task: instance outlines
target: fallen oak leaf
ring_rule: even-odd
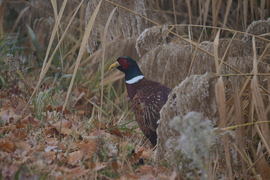
[[[138,162],[136,161],[139,159],[140,159],[141,156],[144,150],[140,150],[140,152],[139,150],[136,154],[135,151],[129,159],[130,164],[133,165]]]
[[[106,129],[106,124],[103,123],[97,120],[96,120],[92,122],[92,125],[98,129],[102,130]]]
[[[24,114],[28,114],[30,113],[32,109],[29,105],[24,99],[20,98],[18,98],[18,101],[15,111],[17,114],[21,114],[23,112]]]
[[[46,157],[48,157],[44,160],[49,164],[50,164],[55,161],[56,157],[56,153],[52,151],[48,151],[50,152],[46,152]]]
[[[118,163],[116,159],[114,159],[111,161],[111,165],[113,169],[117,172],[118,172],[119,167]]]
[[[57,110],[55,111],[62,112],[63,106],[59,106],[54,109]],[[70,113],[70,111],[65,108],[63,112],[65,114]]]
[[[0,150],[4,151],[5,152],[14,152],[16,148],[15,143],[10,140],[11,139],[5,138],[1,138],[0,141]]]
[[[48,126],[43,129],[43,133],[48,137],[53,137],[57,135],[58,135],[58,130],[57,132],[56,128]]]
[[[76,151],[68,154],[67,159],[67,163],[71,165],[75,165],[80,163],[83,156],[83,153],[79,150],[80,151]]]
[[[21,140],[26,138],[28,134],[27,130],[26,129],[18,128],[15,126],[17,128],[12,129],[12,133],[17,140]]]
[[[135,154],[134,159],[136,160],[140,158],[143,153],[144,150],[141,150],[136,153]]]
[[[26,151],[27,152],[32,148],[30,146],[27,142],[23,141],[17,141],[16,143],[15,141],[15,145],[18,149],[22,149]]]
[[[2,132],[0,133],[5,134],[7,133],[7,131],[11,130],[12,126],[3,126],[5,127],[0,127],[0,129]]]
[[[2,122],[3,120],[4,122],[5,123],[9,123],[10,117],[11,119],[10,112],[11,111],[7,110],[4,112],[5,113],[1,115]]]
[[[58,122],[54,124],[51,125],[60,133],[64,135],[70,135],[72,132],[72,128],[71,130],[72,124],[73,123],[65,119],[63,119]]]
[[[97,144],[95,140],[90,140],[89,142],[85,141],[80,142],[78,145],[78,146],[84,155],[88,157],[92,157],[94,154],[97,147]]]
[[[68,173],[72,174],[76,174],[78,176],[82,176],[87,174],[89,170],[81,169],[81,167],[74,167],[76,168],[69,169]]]
[[[151,149],[149,149],[145,151],[144,150],[141,156],[142,158],[146,159],[152,156],[153,154],[153,150]]]
[[[123,177],[122,175],[121,179],[132,179],[130,180],[137,179],[141,179],[141,178],[132,173],[128,173],[130,172],[126,173]]]
[[[153,166],[149,165],[143,165],[145,166],[140,166],[138,170],[141,174],[152,174],[155,169]]]
[[[84,115],[85,113],[85,111],[83,110],[78,110],[77,113],[79,115]]]
[[[22,118],[21,123],[23,123],[27,125],[31,125],[38,126],[40,125],[40,121],[37,121],[39,120],[29,115],[27,116],[23,119]]]
[[[57,180],[67,180],[80,179],[80,177],[85,176],[88,174],[88,170],[81,169],[80,167],[76,167],[71,169],[65,170],[65,174],[58,177]]]
[[[97,136],[105,133],[105,131],[103,130],[97,130],[93,131],[90,135],[95,136]]]
[[[121,132],[118,128],[114,128],[118,126],[112,126],[108,128],[109,130],[108,131],[112,134],[117,136],[123,138],[123,136]]]
[[[107,167],[108,163],[106,162],[104,163],[99,163],[101,164],[97,163],[98,165],[97,164],[93,170],[96,171],[98,171],[102,170]]]

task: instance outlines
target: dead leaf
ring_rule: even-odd
[[[16,121],[21,118],[21,116],[20,112],[16,112],[16,111],[13,107],[9,106],[4,106],[6,107],[1,108],[0,115],[2,119],[5,123],[10,123],[16,120]]]
[[[23,110],[25,115],[30,113],[31,112],[31,108],[27,102],[21,98],[18,98],[18,102],[17,106],[15,110],[16,113],[17,111],[17,114],[21,114],[21,113]]]
[[[16,128],[20,129],[21,128],[25,128],[27,126],[24,124],[20,124],[16,125]]]
[[[11,166],[5,166],[2,170],[2,178],[6,180],[10,179],[14,179],[15,174],[18,170],[18,167],[14,165],[9,165]]]
[[[153,154],[153,150],[152,149],[148,149],[148,150],[142,152],[142,153],[141,157],[145,159],[146,159],[152,156]]]
[[[106,133],[105,132],[104,130],[96,130],[92,132],[91,135],[96,136]]]
[[[118,128],[115,128],[116,126],[112,126],[107,129],[111,129],[111,130],[108,131],[112,134],[117,136],[123,138],[123,136],[121,132]],[[112,129],[111,128],[112,128]]]
[[[29,151],[31,147],[30,146],[27,142],[23,141],[17,141],[19,142],[15,142],[15,146],[19,149],[22,149],[26,151]]]
[[[47,152],[46,151],[46,156],[50,158],[49,161],[47,158],[47,163],[50,164],[51,164],[54,160],[55,162],[56,156],[55,152],[51,151]]]
[[[65,119],[63,119],[58,122],[54,124],[51,125],[59,132],[64,135],[70,135],[72,132],[72,128],[71,130],[72,124],[73,123]]]
[[[49,105],[44,109],[47,111],[52,111],[53,109],[54,108],[50,105]]]
[[[96,167],[92,170],[97,171],[104,169],[106,166],[107,168],[107,164],[109,163],[106,162],[104,163],[96,163]]]
[[[1,118],[3,122],[4,120],[4,123],[9,123],[9,121],[11,117],[9,114],[10,114],[10,111],[8,110],[7,110],[3,113],[5,114],[2,114]]]
[[[111,165],[116,172],[117,172],[119,167],[118,164],[117,160],[115,159],[114,158],[111,162]]]
[[[130,180],[137,179],[141,179],[141,178],[132,173],[126,173],[125,175],[120,178],[122,179],[126,179]]]
[[[141,150],[137,152],[131,155],[133,156],[129,158],[129,161],[131,165],[135,165],[133,164],[137,163],[137,161],[141,156],[144,150]]]
[[[88,157],[92,157],[94,155],[97,145],[96,141],[95,140],[91,140],[88,142],[83,141],[78,144],[78,146],[84,155]]]
[[[3,126],[5,127],[0,127],[0,129],[2,132],[0,133],[5,134],[6,134],[7,131],[11,129],[11,127],[9,126]]]
[[[103,123],[99,121],[95,120],[95,122],[94,120],[92,124],[97,128],[97,129],[102,130],[106,129],[106,124]]]
[[[40,125],[40,121],[37,119],[29,115],[27,116],[20,122],[25,124],[28,125],[39,126]]]
[[[142,174],[152,174],[154,170],[154,167],[150,165],[143,165],[145,166],[140,166],[139,168],[139,172]]]
[[[82,169],[79,167],[75,167],[77,168],[73,168],[68,171],[68,173],[72,174],[76,174],[77,177],[79,177],[87,174],[88,170]]]
[[[67,157],[67,161],[68,161],[67,163],[72,165],[76,165],[76,164],[80,163],[81,160],[83,156],[83,153],[80,151],[74,151],[76,152],[69,153]]]
[[[66,168],[61,168],[60,170],[65,172],[65,174],[61,176],[58,177],[57,180],[67,180],[80,179],[80,177],[85,176],[88,174],[88,170],[81,169],[80,167],[78,167],[70,169]]]
[[[135,154],[134,159],[136,160],[140,158],[144,150],[141,150],[139,151]]]
[[[78,110],[77,113],[79,115],[84,115],[85,113],[85,111],[83,110]]]
[[[16,148],[14,142],[13,142],[7,138],[1,138],[0,141],[0,150],[7,152],[14,152]]]
[[[14,136],[14,138],[15,136],[17,140],[21,140],[26,138],[28,134],[27,130],[25,129],[20,129],[16,128],[15,130],[15,127],[12,131],[12,133]]]
[[[55,108],[56,111],[61,112],[62,112],[63,106],[59,106]],[[64,114],[70,113],[70,111],[65,108],[64,112],[63,110]]]

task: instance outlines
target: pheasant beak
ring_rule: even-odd
[[[109,70],[110,71],[112,70],[110,69],[120,66],[119,62],[116,61],[116,62],[110,65]]]

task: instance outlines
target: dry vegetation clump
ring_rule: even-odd
[[[157,158],[161,163],[165,159],[178,173],[178,177],[194,179],[194,178],[209,179],[223,178],[227,179],[240,178],[250,178],[256,176],[265,179],[270,178],[268,162],[268,157],[262,154],[269,154],[269,121],[267,121],[269,101],[267,94],[269,94],[268,85],[269,78],[266,77],[269,71],[269,47],[268,49],[269,39],[260,40],[260,45],[257,49],[258,42],[254,40],[251,45],[247,43],[246,36],[241,40],[236,40],[222,39],[218,40],[218,45],[214,42],[201,43],[198,47],[203,47],[204,52],[198,52],[192,66],[191,76],[185,79],[177,86],[173,90],[166,104],[161,111],[161,117],[158,129],[158,135]],[[142,64],[153,63],[159,63],[155,66],[161,66],[166,75],[171,77],[177,73],[177,69],[181,72],[181,76],[175,76],[181,81],[185,72],[188,77],[187,64],[185,67],[185,62],[193,56],[194,52],[186,50],[189,46],[179,46],[178,55],[168,59],[167,58],[169,54],[174,54],[172,49],[166,47],[171,45],[162,45],[158,52],[157,61],[153,61],[153,57],[144,55],[148,62],[143,61]],[[157,77],[158,71],[151,70],[147,76]],[[205,53],[205,51],[218,54],[220,61],[216,57],[212,57]],[[264,35],[268,25],[268,21],[260,21],[267,27],[261,28]],[[217,74],[207,73],[203,75],[192,75],[193,74],[203,74],[201,70],[206,70]],[[164,56],[160,56],[169,49],[172,50]],[[254,53],[246,51],[251,46],[251,51],[255,51],[255,57]],[[218,127],[222,129],[221,131],[212,127]],[[252,31],[252,24],[248,32]],[[263,121],[263,125],[258,125],[261,121]],[[151,55],[156,53],[149,52]],[[261,155],[259,159],[258,153]],[[243,126],[246,123],[250,123]]]
[[[158,134],[157,158],[160,163],[164,163],[164,159],[168,161],[171,166],[178,172],[179,177],[184,177],[185,173],[190,179],[195,178],[202,174],[205,178],[210,177],[211,169],[211,165],[208,163],[213,161],[216,157],[216,150],[212,147],[214,138],[213,127],[215,126],[218,119],[217,112],[217,107],[215,97],[214,87],[217,79],[215,74],[206,74],[202,75],[194,75],[186,79],[180,84],[173,89],[166,104],[161,111],[161,120],[159,121]]]
[[[269,105],[270,19],[270,1],[195,1],[177,0],[169,1],[117,0],[65,1],[22,0],[18,1],[0,1],[0,170],[2,179],[173,179],[270,179],[269,155],[270,155]],[[138,61],[142,71],[147,78],[163,83],[173,89],[168,101],[161,111],[158,130],[159,139],[156,149],[151,149],[149,143],[143,136],[135,121],[120,72],[107,73],[107,67],[119,56],[129,56]]]

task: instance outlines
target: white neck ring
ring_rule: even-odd
[[[144,78],[144,76],[142,75],[138,75],[140,76],[137,76],[131,79],[126,81],[127,84],[133,84]]]

